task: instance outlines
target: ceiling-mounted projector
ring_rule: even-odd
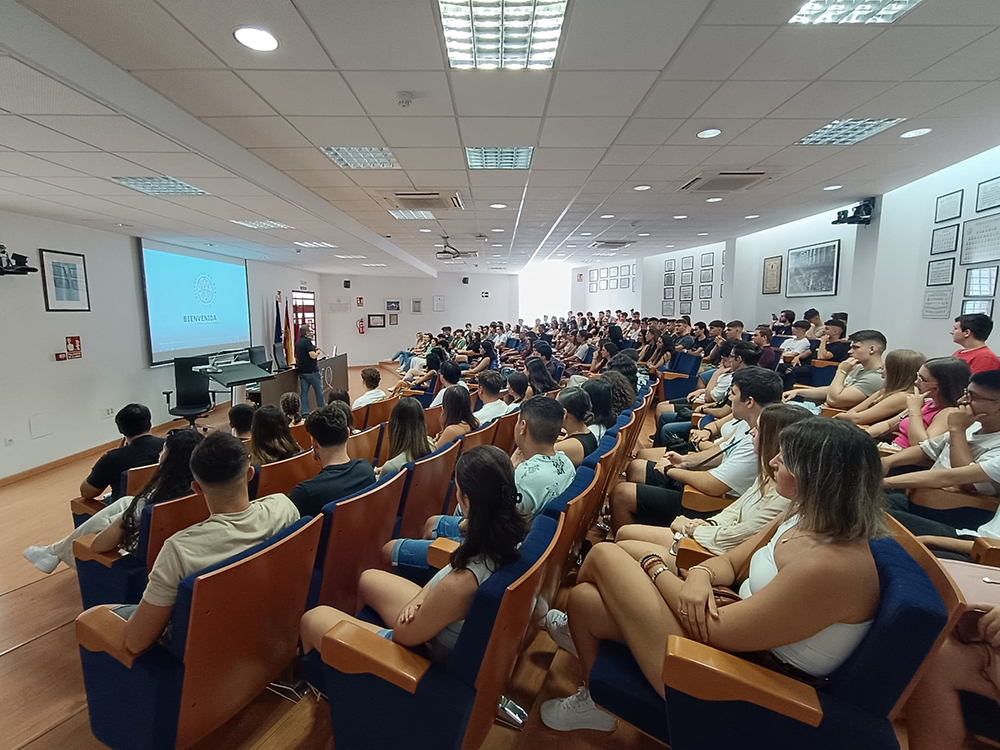
[[[471,258],[477,258],[479,254],[478,250],[466,251],[462,251],[451,245],[447,236],[443,236],[442,240],[445,248],[435,254],[436,259],[444,261]]]

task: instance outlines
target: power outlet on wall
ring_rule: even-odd
[[[106,419],[113,418],[116,410],[112,407],[105,407],[100,410],[100,415],[101,419]]]
[[[7,437],[3,439],[3,446],[6,447],[12,447],[14,444],[14,438],[8,437]]]

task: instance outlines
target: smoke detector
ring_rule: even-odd
[[[411,106],[413,99],[413,93],[406,91],[401,91],[396,93],[397,101],[397,105],[401,108],[405,109]]]

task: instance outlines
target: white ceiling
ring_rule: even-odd
[[[630,257],[723,240],[880,194],[1000,143],[1000,4],[992,0],[927,0],[891,26],[788,26],[787,21],[804,0],[572,0],[553,71],[453,71],[447,67],[435,0],[239,0],[21,0],[0,0],[6,31],[0,28],[0,66],[0,208],[328,272],[392,274],[494,268],[518,271],[530,258],[588,262],[593,239],[634,240]],[[437,221],[397,221],[388,214],[379,191],[416,188],[462,193],[467,209],[441,212]],[[792,145],[802,136],[839,117],[906,117],[906,122],[853,147]],[[759,187],[706,204],[706,196],[676,191],[691,178],[717,169],[765,169],[774,177]],[[535,146],[531,171],[468,171],[463,146]],[[389,146],[402,169],[377,171],[341,170],[318,149],[328,146]],[[108,177],[166,174],[205,189],[211,196],[154,198],[119,186]],[[232,29],[247,24],[268,28],[281,42],[274,53],[254,53],[233,40]],[[442,233],[461,249],[479,248],[478,234],[487,236],[481,257],[467,266],[445,266],[433,258]],[[264,219],[290,224],[295,230],[257,231],[235,226],[228,219]],[[339,250],[295,249],[293,241],[331,241]],[[935,129],[927,137],[901,141],[899,133],[921,126]],[[90,49],[54,44],[57,27]],[[723,135],[704,141],[694,134],[712,126]],[[397,105],[398,91],[413,92],[411,107]],[[365,260],[337,260],[333,253],[366,255]],[[831,182],[845,186],[835,193],[821,190]]]

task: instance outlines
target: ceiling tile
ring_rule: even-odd
[[[727,24],[744,26],[757,25],[765,25],[780,26],[786,24],[802,6],[802,0],[759,0],[749,3],[744,0],[715,0],[701,21],[705,24]]]
[[[917,80],[938,81],[992,81],[1000,78],[1000,31],[994,31],[919,73],[913,78]],[[993,0],[988,0],[994,5]]]
[[[722,81],[728,79],[743,62],[773,33],[773,29],[765,26],[699,26],[691,34],[679,52],[667,67],[664,78],[671,80],[704,81]]]
[[[629,122],[617,137],[615,143],[623,145],[661,145],[685,122],[681,119],[645,118],[637,118]]]
[[[477,187],[494,188],[514,188],[523,189],[528,180],[528,170],[470,170],[469,179],[473,189]]]
[[[50,184],[54,185],[87,195],[98,196],[118,196],[133,195],[137,192],[120,184],[94,177],[45,177],[40,179]]]
[[[285,173],[290,177],[306,187],[353,187],[355,183],[344,173],[335,168],[331,170],[289,170]],[[336,167],[330,162],[331,167]]]
[[[994,117],[1000,114],[1000,82],[992,82],[959,97],[942,106],[928,112],[923,116],[932,118],[937,117],[945,118],[958,117],[968,118]],[[971,133],[982,132],[979,128],[972,127]],[[996,125],[994,121],[991,128],[992,133],[996,133]],[[0,127],[0,142],[4,139]]]
[[[242,146],[249,148],[284,148],[308,146],[309,142],[283,117],[224,117],[202,118],[204,122]]]
[[[0,57],[0,108],[15,114],[112,114],[111,110],[91,99],[10,57]]]
[[[627,117],[546,117],[544,122],[539,145],[561,147],[605,147],[610,146],[627,120]]]
[[[30,117],[33,121],[53,129],[107,151],[128,150],[162,152],[185,151],[185,148],[124,116],[115,116],[48,115]],[[61,150],[40,148],[31,150]]]
[[[535,145],[538,141],[539,128],[542,122],[542,118],[482,117],[460,117],[458,120],[463,142],[466,146],[512,146],[517,145],[528,146]]]
[[[191,184],[213,195],[225,197],[232,196],[256,196],[271,195],[268,191],[244,179],[235,177],[223,178],[201,177],[197,178],[189,178]]]
[[[651,165],[684,165],[693,166],[699,164],[718,150],[718,146],[696,146],[666,145],[657,149],[649,158],[647,163]]]
[[[790,99],[771,113],[770,117],[787,118],[810,118],[823,117],[829,120],[845,117],[849,112],[873,98],[892,88],[892,83],[869,81],[862,84],[851,82],[819,81],[811,84]]]
[[[753,119],[691,118],[683,123],[666,141],[666,145],[692,145],[696,146],[707,145],[720,146],[731,142],[758,121]],[[710,139],[699,138],[697,134],[709,128],[719,129],[723,133]]]
[[[633,71],[621,72],[573,72],[561,71],[557,73],[546,112],[548,116],[589,116],[609,115],[630,116],[658,76],[658,73]]]
[[[446,74],[442,72],[390,71],[345,72],[344,77],[368,114],[374,116],[390,116],[413,117],[450,115],[454,113]],[[411,101],[410,106],[402,107],[399,103],[399,92],[409,92]]]
[[[0,170],[14,175],[30,177],[60,177],[83,176],[80,172],[57,163],[52,163],[52,158],[64,155],[57,153],[41,153],[34,156],[24,153],[0,151]],[[95,153],[91,151],[89,155],[103,155]]]
[[[631,181],[648,183],[655,182],[667,182],[679,179],[689,171],[692,167],[685,165],[644,165],[635,170],[631,176]],[[611,190],[617,190],[618,186],[616,183]]]
[[[620,182],[629,178],[635,170],[634,165],[618,165],[600,164],[592,172],[591,179],[599,181],[615,181]]]
[[[414,170],[410,169],[407,173],[412,183],[418,188],[436,188],[461,186],[466,187],[469,183],[468,172],[464,170]]]
[[[250,151],[266,162],[279,169],[284,170],[338,170],[339,168],[322,152],[317,148],[309,147],[307,148],[276,148],[250,149]]]
[[[980,86],[980,82],[903,82],[889,91],[867,102],[851,112],[850,117],[889,118],[913,118],[952,100]]]
[[[653,89],[637,112],[638,117],[686,118],[691,116],[712,94],[719,87],[719,83],[700,81],[661,81]]]
[[[552,148],[546,147],[536,149],[533,156],[532,169],[593,169],[606,151],[600,148]]]
[[[371,120],[390,147],[436,147],[461,146],[455,117],[422,117],[418,118],[398,117],[376,117]]]
[[[156,172],[182,179],[186,177],[230,177],[232,173],[197,154],[191,153],[147,153],[119,152],[119,156]]]
[[[903,81],[974,41],[993,29],[977,26],[946,26],[932,27],[911,26],[890,28],[826,74],[825,79],[843,81]]]
[[[0,115],[0,143],[9,148],[19,151],[83,151],[94,150],[92,146],[29,120],[13,115]]]
[[[142,167],[115,155],[102,152],[85,152],[81,153],[48,153],[40,156],[63,166],[95,177],[108,178],[115,176],[155,176],[157,171]]]
[[[737,136],[730,142],[734,145],[771,145],[786,146],[794,143],[810,133],[827,124],[831,118],[817,119],[783,119],[770,118],[760,120]]]
[[[962,0],[958,2],[925,2],[913,9],[896,22],[901,25],[912,25],[919,24],[937,26],[954,24],[959,25],[1000,25],[1000,6],[993,0]]]
[[[75,190],[47,182],[24,177],[12,177],[0,176],[0,189],[25,196],[34,196],[75,194]],[[68,179],[66,178],[43,178],[47,180],[54,179]]]
[[[365,117],[288,117],[288,122],[314,145],[318,147],[331,146],[381,147],[386,145],[369,118]]]
[[[404,170],[464,170],[466,166],[464,155],[461,149],[457,148],[398,148],[393,150],[399,164]]]
[[[650,145],[617,145],[610,148],[603,158],[601,163],[607,165],[639,165],[644,163],[658,148]]]
[[[761,165],[790,166],[803,166],[815,163],[825,158],[841,151],[848,147],[842,146],[798,146],[794,145],[783,149],[776,154],[762,161]]]
[[[708,118],[714,117],[749,118],[763,117],[789,99],[808,85],[806,81],[730,81],[723,84],[696,112],[696,116]]]
[[[577,187],[583,185],[591,174],[590,170],[545,170],[533,169],[529,181],[529,187]]]
[[[527,76],[511,75],[511,71],[457,70],[449,74],[457,112],[460,116],[513,116],[540,117],[543,113],[552,77],[551,71],[526,71]]]
[[[167,71],[136,71],[135,76],[178,106],[196,116],[229,116],[274,115],[272,108],[232,72],[219,70],[211,71],[171,70]]]
[[[349,170],[345,173],[358,185],[364,187],[391,187],[412,188],[413,186],[405,171],[398,169],[392,170]]]
[[[298,115],[311,116],[364,115],[363,110],[339,73],[323,71],[241,70],[238,75],[280,114],[288,116]]]
[[[734,168],[748,168],[771,156],[780,150],[781,146],[741,146],[730,145],[724,146],[704,160],[703,164],[729,167]]]
[[[856,26],[830,25],[809,26],[801,25],[787,25],[777,30],[732,76],[734,80],[778,80],[792,78],[799,80],[810,80],[818,78],[881,33],[886,27],[878,25],[860,25]]]

